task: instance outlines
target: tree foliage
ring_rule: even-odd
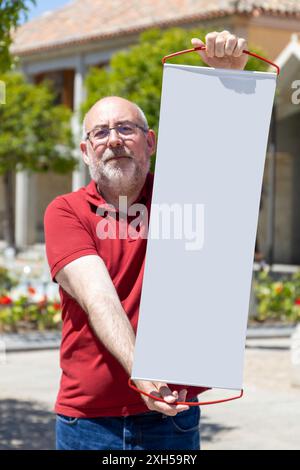
[[[12,41],[11,34],[12,29],[16,27],[22,14],[27,14],[30,3],[34,4],[37,2],[34,0],[0,0],[0,73],[3,73],[11,68],[12,63],[12,59],[9,52],[9,47]]]
[[[5,228],[5,238],[9,245],[15,247],[14,228],[14,210],[13,201],[14,197],[13,176],[16,171],[27,170],[39,172],[53,171],[59,173],[65,173],[71,171],[76,166],[76,160],[73,155],[73,141],[70,122],[71,118],[71,111],[64,106],[55,104],[55,94],[51,89],[51,84],[43,83],[38,85],[28,84],[22,74],[9,72],[3,76],[6,86],[6,103],[0,106],[0,173],[3,177],[4,186],[5,214],[2,222]]]
[[[3,77],[6,84],[6,104],[0,107],[0,174],[10,171],[16,171],[26,169],[39,172],[51,171],[63,173],[73,170],[76,161],[73,155],[73,147],[72,134],[70,125],[71,113],[64,105],[54,105],[55,94],[47,83],[33,85],[26,82],[24,77],[20,74],[14,73],[8,73]]]

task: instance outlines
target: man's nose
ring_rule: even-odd
[[[109,134],[108,139],[107,145],[113,147],[121,146],[123,143],[122,139],[116,129],[111,129]]]

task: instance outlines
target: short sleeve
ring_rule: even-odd
[[[69,204],[64,197],[58,197],[50,203],[46,210],[44,218],[44,223],[46,250],[47,257],[53,281],[55,281],[56,274],[65,266],[76,259],[88,255],[98,255],[94,241],[90,233],[84,226]]]

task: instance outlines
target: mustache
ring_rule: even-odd
[[[107,150],[104,154],[102,160],[104,163],[114,158],[123,157],[133,158],[132,154],[123,148],[118,147],[112,150],[112,149]]]

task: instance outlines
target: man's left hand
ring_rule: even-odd
[[[205,38],[205,44],[198,38],[193,38],[191,41],[194,47],[205,45],[207,50],[200,51],[202,50],[197,51],[197,52],[205,63],[210,66],[216,68],[238,69],[243,70],[248,60],[248,55],[242,52],[244,48],[247,49],[247,43],[244,38],[240,38],[225,30],[221,32],[212,32],[207,34]]]

